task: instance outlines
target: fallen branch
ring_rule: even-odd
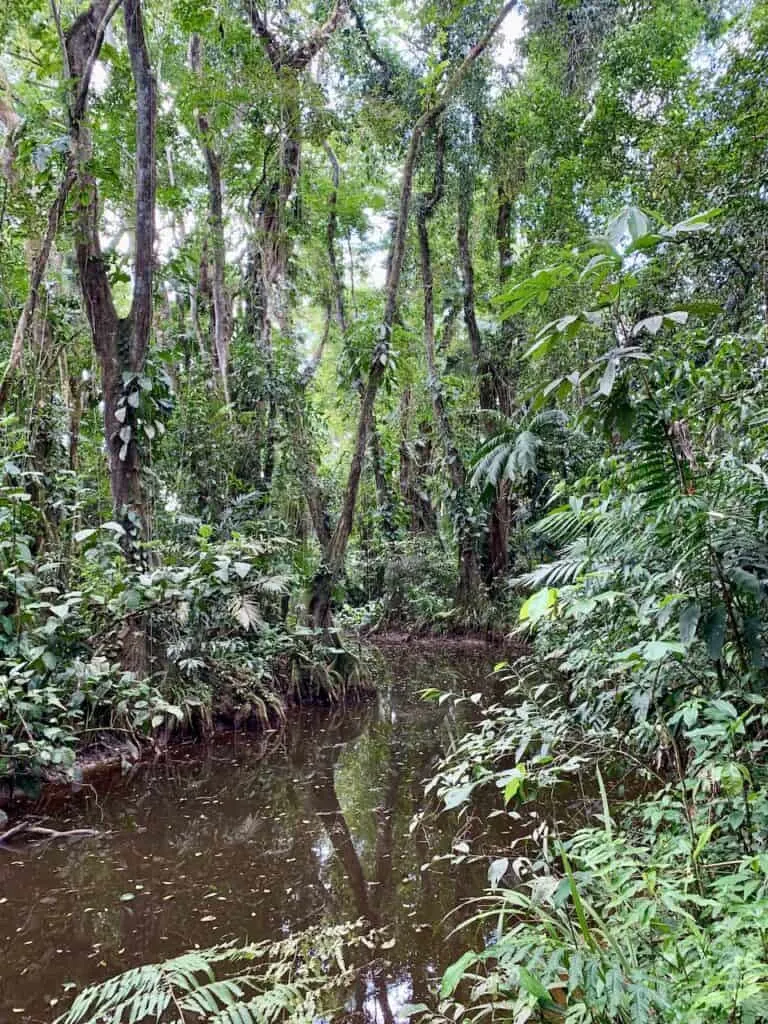
[[[9,839],[23,834],[40,837],[49,840],[55,840],[75,838],[94,837],[104,835],[96,829],[80,828],[62,831],[32,824],[28,822],[21,822],[0,835],[0,845],[6,844]]]

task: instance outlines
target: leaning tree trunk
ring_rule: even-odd
[[[444,111],[449,100],[476,60],[484,51],[509,12],[515,5],[515,0],[508,0],[486,33],[473,47],[445,84],[440,98],[424,111],[413,127],[404,165],[398,210],[394,224],[385,287],[385,301],[379,339],[374,348],[371,365],[361,399],[355,442],[340,514],[321,567],[313,581],[310,600],[310,616],[315,625],[326,626],[331,619],[330,598],[334,584],[343,569],[353,525],[358,492],[374,411],[376,397],[388,364],[400,280],[404,261],[407,227],[412,196],[413,178],[422,138]]]
[[[49,209],[46,230],[31,268],[28,295],[14,331],[9,358],[0,386],[0,413],[6,404],[12,387],[21,368],[22,364],[26,339],[33,322],[43,281],[56,235],[71,189],[75,182],[76,176],[71,155],[68,155],[64,172],[54,201]]]

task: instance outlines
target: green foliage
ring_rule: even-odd
[[[333,1019],[333,1006],[354,976],[355,959],[371,945],[360,924],[313,928],[281,941],[257,943],[238,948],[229,945],[187,953],[162,963],[137,968],[80,992],[67,1012],[57,1019],[57,1024],[96,1024],[107,1017],[116,1024],[136,1024],[161,1019],[176,1024],[190,1020],[204,1020],[226,1024],[259,1024],[282,1021],[310,1024],[318,1018]]]
[[[430,787],[442,808],[468,818],[477,792],[487,788],[511,823],[538,797],[536,824],[493,859],[470,950],[446,971],[433,1019],[750,1022],[766,1019],[765,926],[768,640],[765,192],[767,14],[764,3],[531,1],[511,74],[488,49],[415,152],[414,194],[400,198],[395,185],[416,118],[493,14],[488,4],[358,5],[321,31],[329,6],[277,4],[261,26],[255,8],[174,1],[145,10],[150,57],[163,92],[157,127],[156,292],[150,351],[142,366],[119,365],[114,391],[79,292],[82,180],[63,211],[0,436],[0,775],[33,778],[69,771],[88,737],[163,741],[178,726],[206,730],[212,718],[277,723],[290,700],[339,700],[361,691],[361,665],[333,630],[307,627],[311,581],[340,554],[338,523],[352,527],[349,556],[334,568],[332,603],[342,627],[513,630],[531,646],[512,686],[480,710],[479,725],[458,741]],[[71,144],[60,39],[74,11],[14,0],[0,18],[7,67],[0,82],[0,351],[7,357]],[[80,1016],[206,1015],[223,1020],[327,1017],[322,967],[303,946],[251,947],[258,970],[233,983],[243,954],[222,949],[142,970],[82,998]],[[93,209],[112,306],[125,318],[131,309],[134,164],[134,90],[120,17],[111,25],[83,124],[99,200]],[[398,293],[383,296],[393,319],[393,346],[380,347],[387,222],[409,206],[429,210],[430,281],[415,231],[401,223],[404,257]],[[548,822],[542,797],[585,781],[579,822]],[[141,494],[133,509],[112,508],[115,468],[125,466]],[[619,765],[633,765],[632,800],[616,805]],[[372,366],[382,384],[371,407],[360,401]],[[199,35],[200,67],[191,63],[190,35]],[[359,494],[345,490],[363,459]]]

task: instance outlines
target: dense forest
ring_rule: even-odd
[[[53,783],[82,783],[89,763],[116,757],[125,767],[226,728],[279,732],[299,706],[364,707],[377,688],[379,637],[418,637],[450,663],[462,641],[485,651],[490,684],[473,693],[436,669],[419,696],[454,723],[409,825],[414,844],[437,816],[455,832],[447,863],[480,862],[483,877],[461,922],[459,959],[431,964],[432,982],[392,1004],[394,969],[381,966],[396,940],[364,898],[357,922],[317,914],[308,928],[191,952],[193,935],[160,965],[145,963],[20,1021],[115,1022],[383,1021],[768,1022],[768,6],[758,0],[445,0],[4,0],[0,16],[0,785],[0,850],[34,850],[43,829],[33,803]],[[322,813],[347,877],[364,874],[335,792]],[[364,976],[381,997],[375,1013],[344,1000]],[[489,852],[472,838],[501,819],[513,830]]]

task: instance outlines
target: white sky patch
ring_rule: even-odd
[[[108,86],[110,78],[110,70],[106,64],[101,60],[97,60],[93,65],[90,88],[95,95],[102,96],[105,92]]]
[[[519,58],[518,46],[524,34],[525,26],[525,13],[517,6],[507,16],[499,31],[499,40],[495,53],[496,63],[504,68],[516,62]]]

